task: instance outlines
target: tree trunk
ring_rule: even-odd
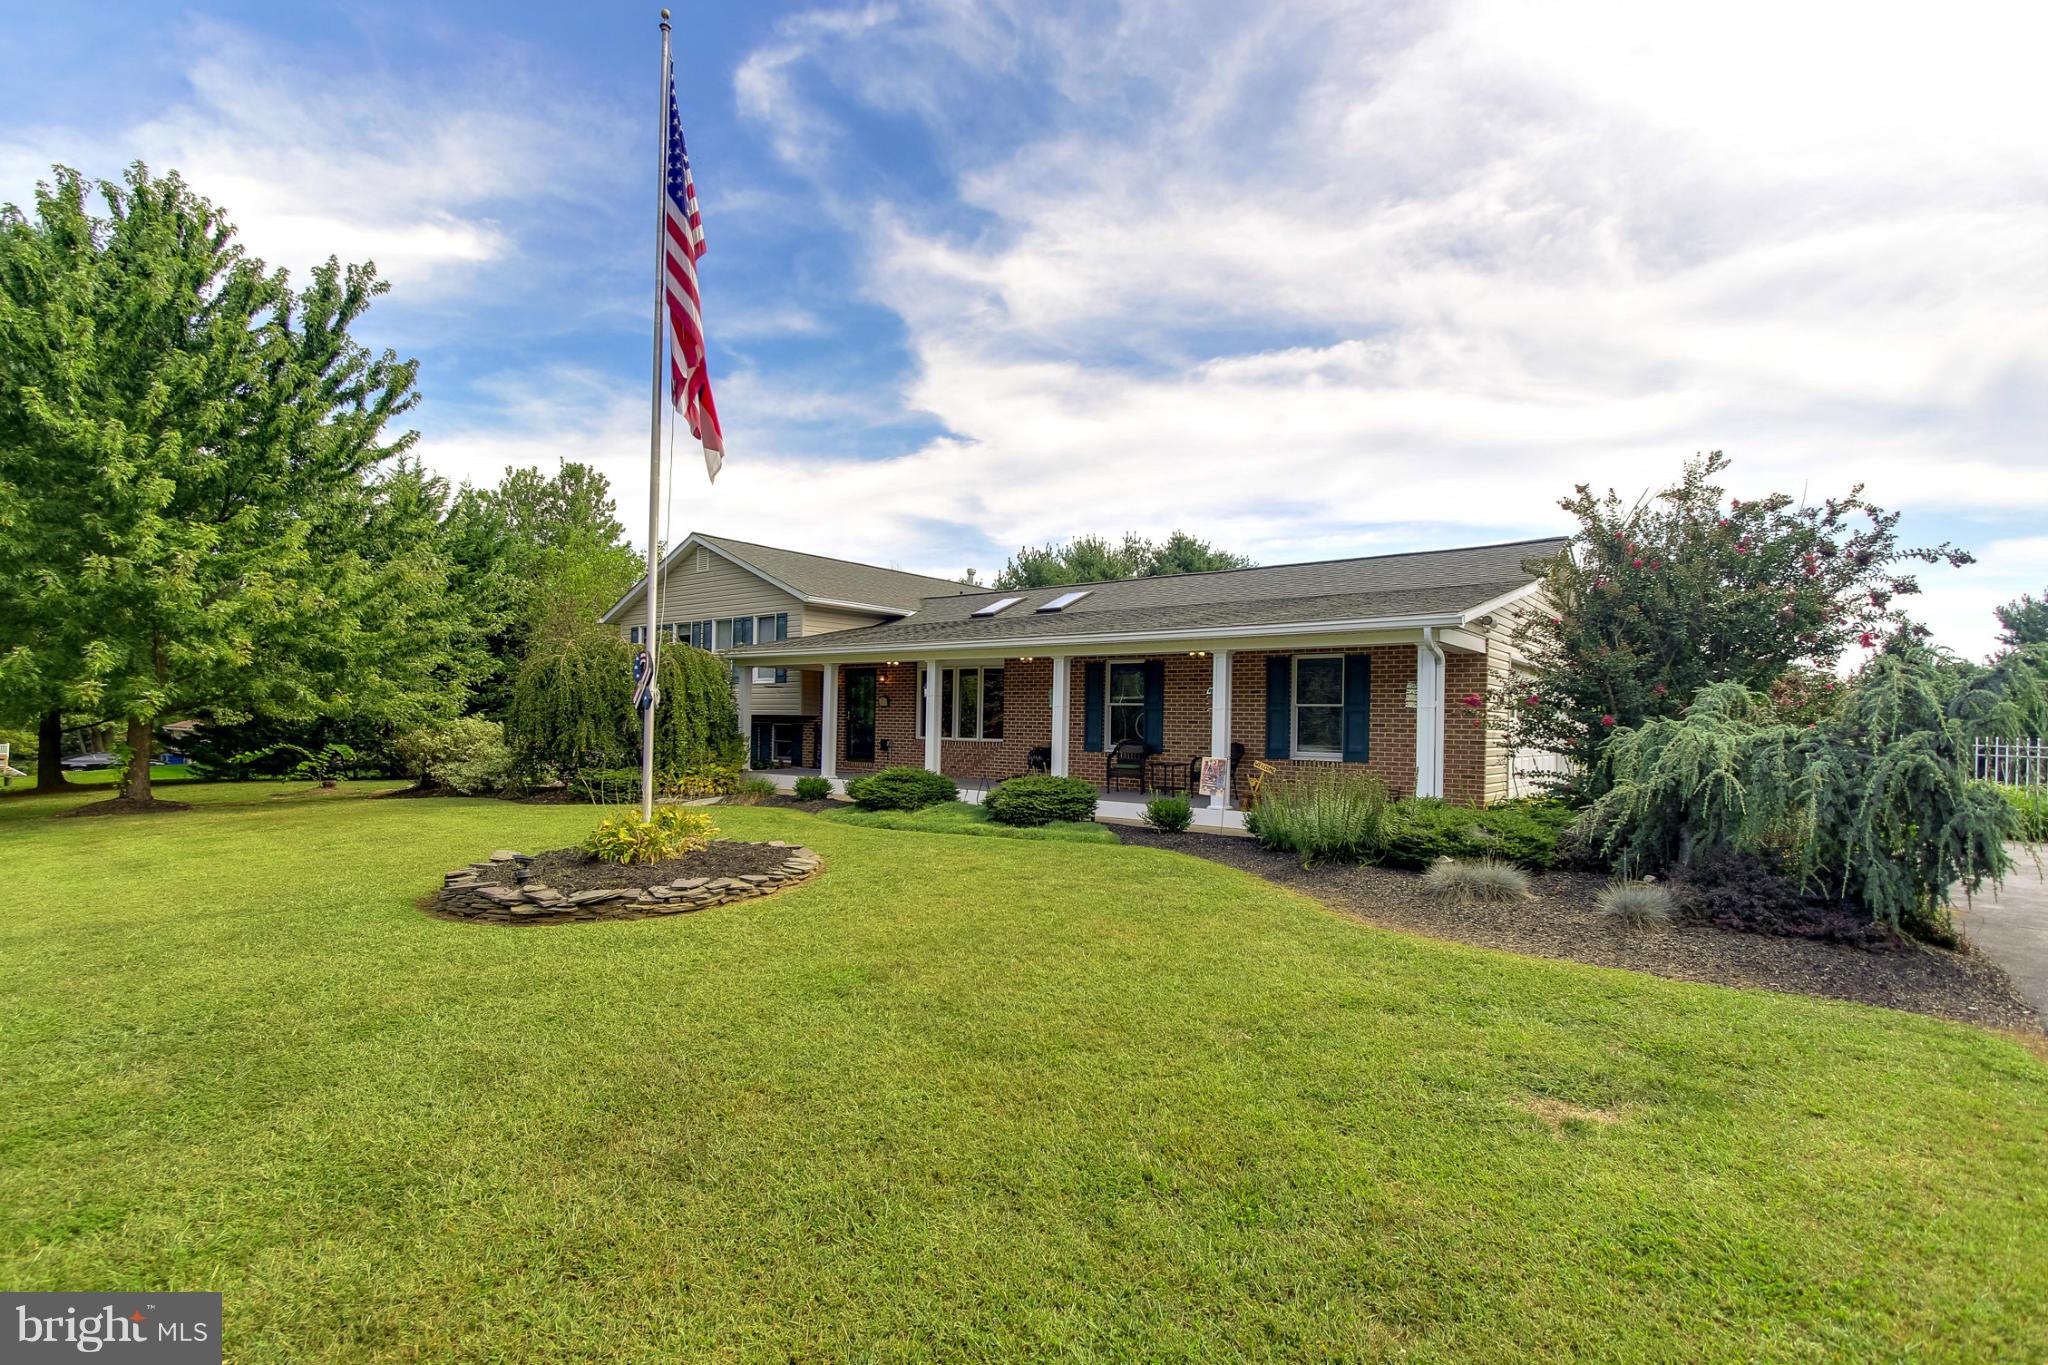
[[[41,716],[38,729],[38,751],[36,791],[52,791],[65,789],[68,785],[63,775],[62,762],[62,719],[60,710],[49,710]]]
[[[147,802],[154,799],[151,789],[151,753],[153,742],[153,724],[151,720],[131,717],[127,723],[127,742],[132,752],[123,786],[123,794],[132,801]]]

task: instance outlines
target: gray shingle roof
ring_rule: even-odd
[[[976,591],[970,584],[878,566],[700,533],[694,538],[720,549],[785,584],[807,598],[893,607],[905,611],[917,610],[924,599]]]
[[[691,533],[670,554],[671,563],[693,541],[711,546],[781,583],[806,600],[873,606],[908,614],[931,597],[976,591],[971,585],[905,571],[700,533]],[[644,576],[600,618],[608,622],[640,595],[646,581]]]
[[[1527,563],[1552,558],[1567,546],[1562,537],[1486,546],[1022,590],[971,590],[925,600],[913,617],[872,627],[813,636],[734,652],[776,655],[851,653],[982,642],[1124,635],[1136,638],[1155,633],[1460,614],[1533,582]],[[1087,595],[1055,614],[1035,610],[1061,595],[1086,589]],[[1021,599],[995,616],[977,619],[971,613],[1010,596]]]

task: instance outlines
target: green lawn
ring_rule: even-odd
[[[67,782],[78,785],[92,787],[119,785],[125,774],[125,768],[111,768],[74,771],[66,770],[65,777]],[[198,775],[190,765],[151,764],[152,783],[179,783],[197,780]],[[31,775],[26,779],[16,779],[11,790],[17,791],[34,785],[33,765],[17,761],[12,765],[27,770]]]
[[[1370,930],[1227,868],[1140,847],[929,836],[756,807],[714,811],[731,835],[804,841],[826,859],[820,879],[782,896],[667,920],[525,929],[440,922],[413,907],[444,870],[499,847],[558,847],[586,831],[589,809],[194,784],[177,793],[203,810],[143,819],[44,819],[83,796],[0,800],[0,1285],[221,1289],[231,1360],[2041,1360],[2048,1346],[2048,1067],[2007,1039],[1915,1016],[1519,958]]]
[[[1112,827],[1091,822],[1058,822],[1032,827],[1007,826],[992,822],[983,806],[955,800],[915,811],[866,811],[850,805],[821,812],[821,818],[868,827],[934,833],[973,835],[1032,840],[1051,840],[1114,844],[1120,842]]]

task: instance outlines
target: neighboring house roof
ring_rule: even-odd
[[[1525,565],[1554,557],[1567,547],[1562,537],[1485,546],[1018,590],[974,590],[925,601],[914,617],[869,627],[736,650],[735,655],[863,653],[900,647],[909,654],[921,646],[969,646],[980,643],[1215,633],[1288,626],[1471,618],[1530,588],[1537,580]],[[1057,613],[1037,609],[1067,594],[1086,593]],[[993,616],[977,618],[975,612],[1011,596],[1019,600]]]
[[[703,546],[805,602],[906,615],[918,610],[925,599],[975,591],[971,585],[890,568],[693,532],[664,559],[661,568],[665,595],[687,585],[687,568],[676,567],[686,553]],[[600,619],[607,622],[640,596],[647,580],[644,576]]]

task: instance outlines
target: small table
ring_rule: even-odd
[[[1161,756],[1152,756],[1147,760],[1145,781],[1148,790],[1165,794],[1176,795],[1186,793],[1188,786],[1188,764],[1183,760],[1176,760]]]

